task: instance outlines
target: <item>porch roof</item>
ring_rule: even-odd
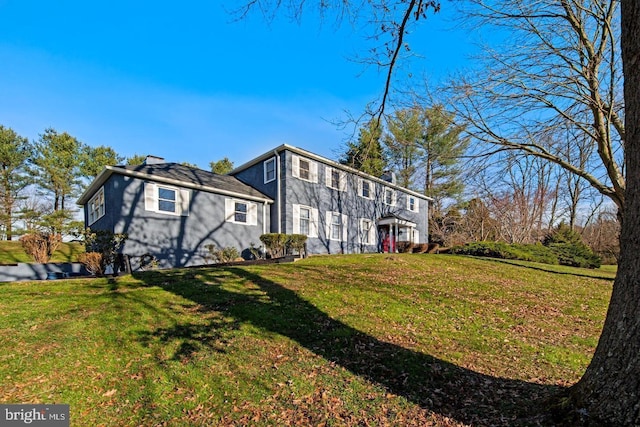
[[[388,215],[378,219],[377,222],[378,225],[397,225],[403,227],[412,227],[416,228],[417,224],[406,219],[393,215]]]

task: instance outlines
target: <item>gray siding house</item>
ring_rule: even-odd
[[[399,242],[427,243],[429,198],[396,185],[391,175],[386,179],[371,176],[296,147],[282,145],[235,169],[227,175],[219,175],[149,156],[142,166],[107,166],[77,201],[84,208],[85,225],[95,230],[102,229],[129,235],[122,252],[131,258],[133,270],[139,268],[140,260],[149,255],[157,259],[160,267],[180,267],[205,264],[206,245],[212,244],[219,248],[236,247],[246,259],[250,256],[249,247],[260,245],[259,237],[265,233],[306,234],[308,254],[383,252],[395,252]]]
[[[309,254],[328,253],[394,252],[398,241],[418,243],[428,243],[428,212],[430,198],[396,185],[391,176],[385,179],[372,176],[301,149],[287,145],[282,145],[233,170],[230,175],[258,190],[274,200],[271,210],[271,232],[304,234],[308,235],[307,250]]]
[[[174,163],[163,163],[163,159],[148,157],[145,164],[134,166],[107,166],[86,190],[77,202],[84,207],[85,226],[95,230],[107,230],[117,233],[127,233],[128,238],[121,251],[130,257],[133,270],[139,268],[139,264],[145,255],[152,255],[158,262],[159,267],[179,267],[204,264],[207,253],[206,245],[212,244],[219,248],[233,246],[247,257],[251,243],[260,246],[259,236],[270,231],[270,206],[273,200],[259,191],[231,176],[220,175]]]

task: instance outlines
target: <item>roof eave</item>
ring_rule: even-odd
[[[229,172],[228,175],[233,175],[255,165],[272,157],[277,153],[286,150],[293,152],[323,163],[326,163],[332,166],[346,171],[366,179],[404,192],[423,199],[432,202],[433,198],[424,195],[396,184],[391,183],[382,179],[334,161],[308,151],[303,149],[286,144],[283,144],[242,165]]]
[[[273,203],[273,199],[266,197],[261,197],[222,189],[214,187],[187,182],[170,178],[156,176],[142,172],[119,168],[111,166],[107,166],[96,178],[78,200],[77,204],[82,205],[86,204],[90,198],[104,183],[114,172],[126,176],[173,185],[180,187],[187,188],[235,197],[258,202],[269,203]]]

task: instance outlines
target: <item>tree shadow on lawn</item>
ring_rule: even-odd
[[[168,291],[199,304],[203,312],[216,311],[233,318],[235,324],[247,322],[262,329],[288,337],[312,352],[389,391],[419,405],[423,408],[461,423],[480,426],[545,425],[553,424],[547,406],[550,398],[567,389],[559,386],[535,384],[524,381],[490,376],[461,367],[426,354],[383,341],[332,318],[290,290],[257,274],[238,268],[228,267],[215,271],[164,272],[158,275],[151,273],[135,275],[148,285],[159,286]],[[187,351],[203,345],[216,348],[218,333],[214,329],[207,334],[200,328],[181,325],[176,333],[181,339],[191,339],[193,343],[184,347]],[[258,288],[255,294],[237,293],[222,289],[221,284],[237,279],[245,283],[250,282]],[[171,334],[170,330],[155,331],[164,339]]]

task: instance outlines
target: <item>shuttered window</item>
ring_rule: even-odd
[[[156,183],[148,182],[144,183],[145,205],[145,210],[165,214],[172,215],[189,216],[189,211],[190,191],[188,190]]]
[[[318,210],[312,207],[295,204],[293,204],[293,234],[303,234],[309,237],[318,237]]]
[[[225,220],[232,223],[248,225],[257,225],[257,204],[243,200],[227,198],[225,201]]]

